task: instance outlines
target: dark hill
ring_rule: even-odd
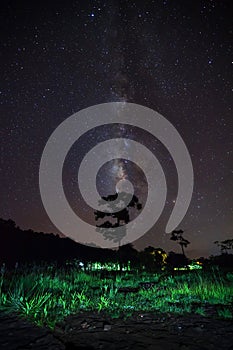
[[[62,238],[57,235],[51,234],[46,234],[42,232],[35,232],[32,230],[23,230],[16,226],[15,221],[0,219],[0,264],[5,263],[8,265],[14,265],[16,262],[21,263],[46,261],[47,262],[56,261],[63,264],[66,260],[77,259],[85,262],[90,261],[111,261],[115,260],[116,252],[112,250],[92,247],[80,244],[75,242],[69,238]]]

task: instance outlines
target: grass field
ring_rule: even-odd
[[[119,273],[108,272],[104,275],[99,271],[86,273],[74,266],[67,269],[48,266],[34,266],[8,271],[2,266],[0,277],[0,310],[6,312],[14,312],[33,321],[38,325],[45,325],[53,329],[57,322],[61,321],[68,315],[77,313],[81,310],[95,311],[99,312],[104,311],[108,313],[113,317],[128,317],[137,311],[149,312],[176,313],[182,314],[189,313],[195,313],[205,316],[207,307],[212,306],[216,307],[218,317],[232,319],[233,315],[233,273],[222,273],[218,269],[214,268],[207,272],[203,271],[192,271],[173,276],[163,273],[129,272]]]

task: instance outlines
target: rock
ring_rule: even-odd
[[[110,331],[111,329],[111,325],[109,324],[105,324],[103,329],[105,330],[103,331]]]
[[[87,321],[83,321],[81,324],[81,328],[85,329],[90,327],[90,324],[87,323]]]
[[[139,285],[140,287],[147,290],[152,288],[153,287],[157,284],[159,283],[157,282],[140,282]]]
[[[65,350],[65,345],[60,340],[56,339],[53,333],[49,329],[45,328],[39,327],[24,319],[19,317],[18,315],[12,315],[1,313],[0,316],[0,349],[11,350],[25,349],[32,350]]]
[[[199,315],[178,315],[143,312],[136,312],[129,318],[125,320],[121,319],[111,319],[110,316],[103,312],[98,313],[82,311],[75,315],[70,315],[52,331],[46,328],[41,328],[36,326],[25,320],[21,319],[15,315],[0,315],[0,349],[7,350],[99,350],[143,350],[147,349],[152,350],[162,350],[166,349],[177,350],[214,350],[221,349],[232,350],[233,336],[232,321],[216,319],[209,319]]]

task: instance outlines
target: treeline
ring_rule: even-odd
[[[15,222],[11,220],[6,220],[0,219],[0,264],[4,263],[8,265],[13,265],[17,263],[38,262],[44,261],[48,262],[52,262],[56,261],[61,264],[68,260],[77,258],[84,261],[109,261],[114,258],[114,251],[111,250],[91,247],[77,243],[68,238],[61,238],[57,235],[52,234],[46,234],[42,232],[35,232],[32,230],[23,230],[16,226]]]
[[[130,261],[133,268],[140,268],[143,266],[148,271],[158,271],[165,267],[172,270],[175,267],[187,266],[191,261],[185,256],[184,252],[180,254],[173,252],[166,253],[162,248],[155,248],[150,246],[139,252],[130,244],[122,246],[117,250],[105,249],[83,245],[75,242],[69,238],[62,238],[57,235],[40,232],[35,232],[32,230],[23,230],[18,227],[13,220],[8,220],[0,219],[0,265],[5,264],[10,267],[14,267],[16,264],[50,262],[63,265],[68,261],[75,259],[83,262],[86,267],[88,263],[97,262],[101,263],[114,262],[119,263],[122,269]],[[228,240],[221,242],[217,242],[221,249],[221,255],[216,256],[212,256],[208,259],[202,258],[198,259],[204,267],[215,265],[224,268],[233,269],[233,255],[226,252],[231,248],[230,244],[232,240]],[[184,238],[178,236],[175,240],[179,244],[183,244]],[[181,235],[184,231],[174,231]]]
[[[56,262],[62,265],[66,262],[75,259],[81,261],[86,265],[92,262],[106,263],[109,262],[115,262],[120,264],[121,268],[125,267],[130,260],[132,266],[136,268],[143,266],[149,271],[161,270],[165,263],[172,266],[182,266],[188,263],[188,259],[181,254],[177,254],[172,252],[167,256],[166,252],[162,248],[146,247],[143,251],[139,252],[130,244],[122,246],[117,250],[105,249],[87,246],[75,242],[69,238],[62,238],[57,235],[52,234],[46,234],[42,232],[35,232],[32,230],[23,230],[16,226],[15,222],[11,220],[6,220],[0,219],[0,264],[5,264],[12,267],[16,264],[50,262]]]

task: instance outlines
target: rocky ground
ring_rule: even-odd
[[[233,322],[231,321],[210,318],[197,315],[180,316],[145,313],[136,313],[130,318],[125,320],[119,319],[113,319],[103,314],[83,312],[76,315],[70,316],[63,322],[57,325],[53,332],[45,328],[40,328],[25,320],[21,319],[15,315],[0,315],[0,349],[9,350],[25,350],[29,349],[54,350],[94,350],[98,349],[107,350],[137,350],[141,349],[156,350],[174,350],[178,349],[185,350],[201,350],[224,349],[233,350]]]

